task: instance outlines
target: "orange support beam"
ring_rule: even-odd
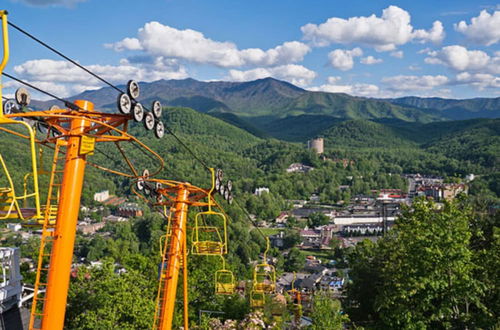
[[[175,211],[172,221],[172,231],[170,244],[168,254],[168,263],[165,275],[165,283],[163,287],[163,299],[165,299],[161,305],[159,321],[159,329],[164,330],[170,330],[172,326],[178,281],[179,272],[181,265],[181,258],[186,262],[185,253],[186,253],[186,228],[188,205],[189,190],[182,186],[180,186],[177,192],[177,198],[175,202]],[[184,325],[188,325],[188,318],[184,314]],[[184,290],[184,300],[186,305],[187,297],[187,292]],[[187,273],[184,269],[185,277],[187,277]],[[186,263],[183,266],[187,268]]]
[[[42,321],[42,330],[56,330],[63,329],[71,269],[78,216],[86,162],[86,155],[80,154],[80,144],[84,130],[91,125],[90,121],[80,118],[71,119],[71,129],[66,152],[66,156],[58,210],[54,235],[55,239],[52,247],[48,277],[48,281]],[[93,111],[93,103],[86,101],[78,100],[74,103],[84,110]]]

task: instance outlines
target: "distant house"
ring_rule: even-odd
[[[100,223],[89,224],[85,223],[77,225],[77,230],[81,232],[86,235],[90,234],[94,234],[97,231],[101,229],[105,226],[105,223],[103,222],[98,222]]]
[[[314,167],[305,165],[300,163],[292,163],[286,170],[287,173],[292,173],[296,172],[301,173],[306,173],[314,169]]]
[[[109,194],[109,190],[103,190],[105,191],[98,192],[94,194],[94,201],[100,202],[104,202],[105,200],[109,199],[110,195]]]
[[[279,216],[275,219],[275,222],[278,224],[282,224],[286,223],[289,216],[287,212],[281,212]]]
[[[124,203],[119,206],[116,213],[118,216],[125,217],[141,217],[143,214],[143,212],[139,205],[135,203]]]
[[[255,189],[255,193],[254,194],[258,196],[260,196],[264,193],[268,193],[270,192],[268,187],[259,187]]]
[[[122,222],[127,221],[127,218],[113,215],[108,215],[110,216],[103,217],[103,221],[106,222]]]
[[[468,189],[467,185],[463,184],[455,184],[442,184],[422,185],[417,188],[417,195],[422,196],[430,197],[437,201],[447,200],[451,200],[461,193],[467,193]]]

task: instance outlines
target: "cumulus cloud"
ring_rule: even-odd
[[[29,60],[13,68],[17,76],[32,83],[36,86],[48,91],[52,91],[56,95],[62,97],[70,96],[81,92],[85,90],[96,89],[103,86],[102,82],[94,78],[79,68],[68,62],[64,61],[58,61],[47,59]],[[86,68],[112,83],[123,83],[131,79],[142,81],[153,81],[161,79],[181,79],[187,77],[187,73],[184,67],[178,64],[175,60],[160,58],[156,58],[149,62],[133,64],[128,60],[124,59],[120,61],[120,65],[88,65]]]
[[[394,51],[390,53],[390,56],[397,58],[403,58],[404,56],[404,52],[400,50],[398,51]]]
[[[383,10],[381,18],[374,15],[367,17],[353,17],[346,19],[334,17],[330,18],[325,22],[319,25],[310,23],[301,27],[305,39],[310,41],[317,46],[326,46],[333,43],[347,44],[356,43],[368,46],[373,47],[378,51],[391,51],[395,49],[399,46],[407,43],[413,40],[421,42],[431,42],[438,43],[442,41],[444,37],[444,30],[441,22],[436,21],[430,30],[415,30],[410,23],[410,14],[406,11],[396,6],[390,6]]]
[[[317,75],[314,71],[310,70],[303,66],[294,64],[285,65],[269,68],[258,68],[245,71],[235,70],[233,69],[229,70],[229,79],[233,81],[246,81],[271,77],[287,81],[299,86],[307,86],[312,82]]]
[[[235,43],[215,41],[204,36],[201,32],[190,29],[180,30],[154,21],[145,24],[138,32],[138,38],[126,38],[115,43],[105,44],[105,47],[118,51],[129,50],[142,50],[147,54],[154,56],[161,56],[180,59],[197,63],[210,64],[222,67],[257,66],[274,66],[294,63],[302,61],[305,55],[312,49],[302,42],[294,41],[286,42],[272,49],[264,50],[258,48],[238,49]]]
[[[445,76],[441,75],[432,76],[432,75],[415,76],[405,75],[397,75],[399,76],[386,77],[381,80],[390,90],[397,91],[415,91],[430,90],[435,88],[446,84],[449,82],[449,78]]]
[[[363,58],[359,61],[363,64],[370,65],[381,63],[384,61],[382,59],[376,58],[372,56],[368,56]]]
[[[88,1],[86,0],[13,0],[13,2],[23,3],[27,4],[31,6],[45,7],[46,6],[56,6],[73,7],[78,3]]]
[[[341,78],[339,77],[328,77],[327,84],[322,85],[314,87],[308,88],[308,90],[313,91],[320,91],[332,93],[345,93],[351,95],[357,96],[372,97],[377,97],[380,91],[378,86],[371,84],[360,83],[350,84],[340,84]]]
[[[330,63],[333,67],[343,71],[346,71],[352,69],[354,65],[354,57],[362,56],[363,52],[359,47],[349,50],[337,49],[330,52],[328,56],[330,61]]]
[[[496,10],[493,14],[489,14],[485,9],[477,17],[473,17],[470,24],[468,24],[464,21],[460,21],[459,23],[454,25],[456,31],[463,33],[467,39],[475,43],[488,46],[492,45],[500,41],[500,11]]]
[[[430,55],[425,60],[426,63],[431,64],[439,64],[444,65],[456,71],[486,71],[494,73],[500,73],[500,57],[496,52],[493,57],[489,56],[486,52],[478,50],[469,50],[463,46],[455,45],[447,46],[438,51],[430,51],[426,54]]]
[[[487,88],[500,88],[500,77],[495,76],[491,74],[483,73],[478,73],[472,74],[468,72],[464,72],[457,74],[455,84],[464,84],[471,85],[475,87],[480,90]]]

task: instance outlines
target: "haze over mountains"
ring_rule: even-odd
[[[203,82],[192,79],[176,80],[161,80],[149,83],[141,83],[141,94],[140,101],[147,105],[154,99],[159,99],[163,105],[186,107],[212,115],[261,137],[270,136],[293,141],[301,141],[317,135],[346,120],[370,120],[381,124],[396,123],[426,123],[450,120],[459,120],[477,118],[500,118],[500,98],[487,99],[483,98],[461,100],[433,98],[406,97],[394,99],[375,99],[356,97],[341,93],[313,92],[302,89],[289,83],[270,78],[246,82]],[[116,112],[117,92],[113,89],[107,87],[98,90],[88,91],[70,98],[92,100],[98,108]],[[36,107],[47,107],[55,102],[35,102]]]

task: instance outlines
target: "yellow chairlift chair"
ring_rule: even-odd
[[[266,238],[267,246],[263,258],[263,263],[256,265],[254,269],[253,276],[253,290],[255,291],[267,293],[274,293],[276,288],[276,274],[275,267],[267,263],[267,253],[269,249],[270,245],[268,236]]]
[[[252,290],[250,293],[250,306],[253,308],[259,308],[264,306],[265,304],[265,296],[264,292]]]
[[[235,279],[233,273],[229,270],[225,269],[225,259],[221,256],[223,264],[222,269],[216,271],[215,276],[215,293],[219,295],[229,295],[234,294],[235,290]]]
[[[0,162],[1,166],[0,177],[5,176],[2,180],[2,187],[0,187],[0,220],[13,219],[18,219],[23,221],[44,219],[40,205],[37,166],[35,140],[35,136],[33,128],[24,122],[5,117],[0,109],[0,130],[19,137],[27,139],[29,144],[29,153],[31,161],[29,176],[32,176],[30,181],[27,177],[26,186],[28,186],[28,180],[31,187],[31,191],[25,190],[21,196],[17,194],[15,185],[8,167],[6,160],[0,152]],[[32,201],[32,207],[21,207],[19,201],[24,201],[24,206],[28,201]],[[21,132],[14,127],[21,127],[26,129],[26,133]]]
[[[212,182],[211,189],[207,194],[208,204],[207,202],[208,211],[198,213],[195,217],[195,222],[192,235],[192,254],[197,255],[222,255],[227,253],[227,220],[225,215],[220,212],[213,211],[212,206],[213,204],[212,195],[215,185],[215,178],[214,169],[210,169]]]

